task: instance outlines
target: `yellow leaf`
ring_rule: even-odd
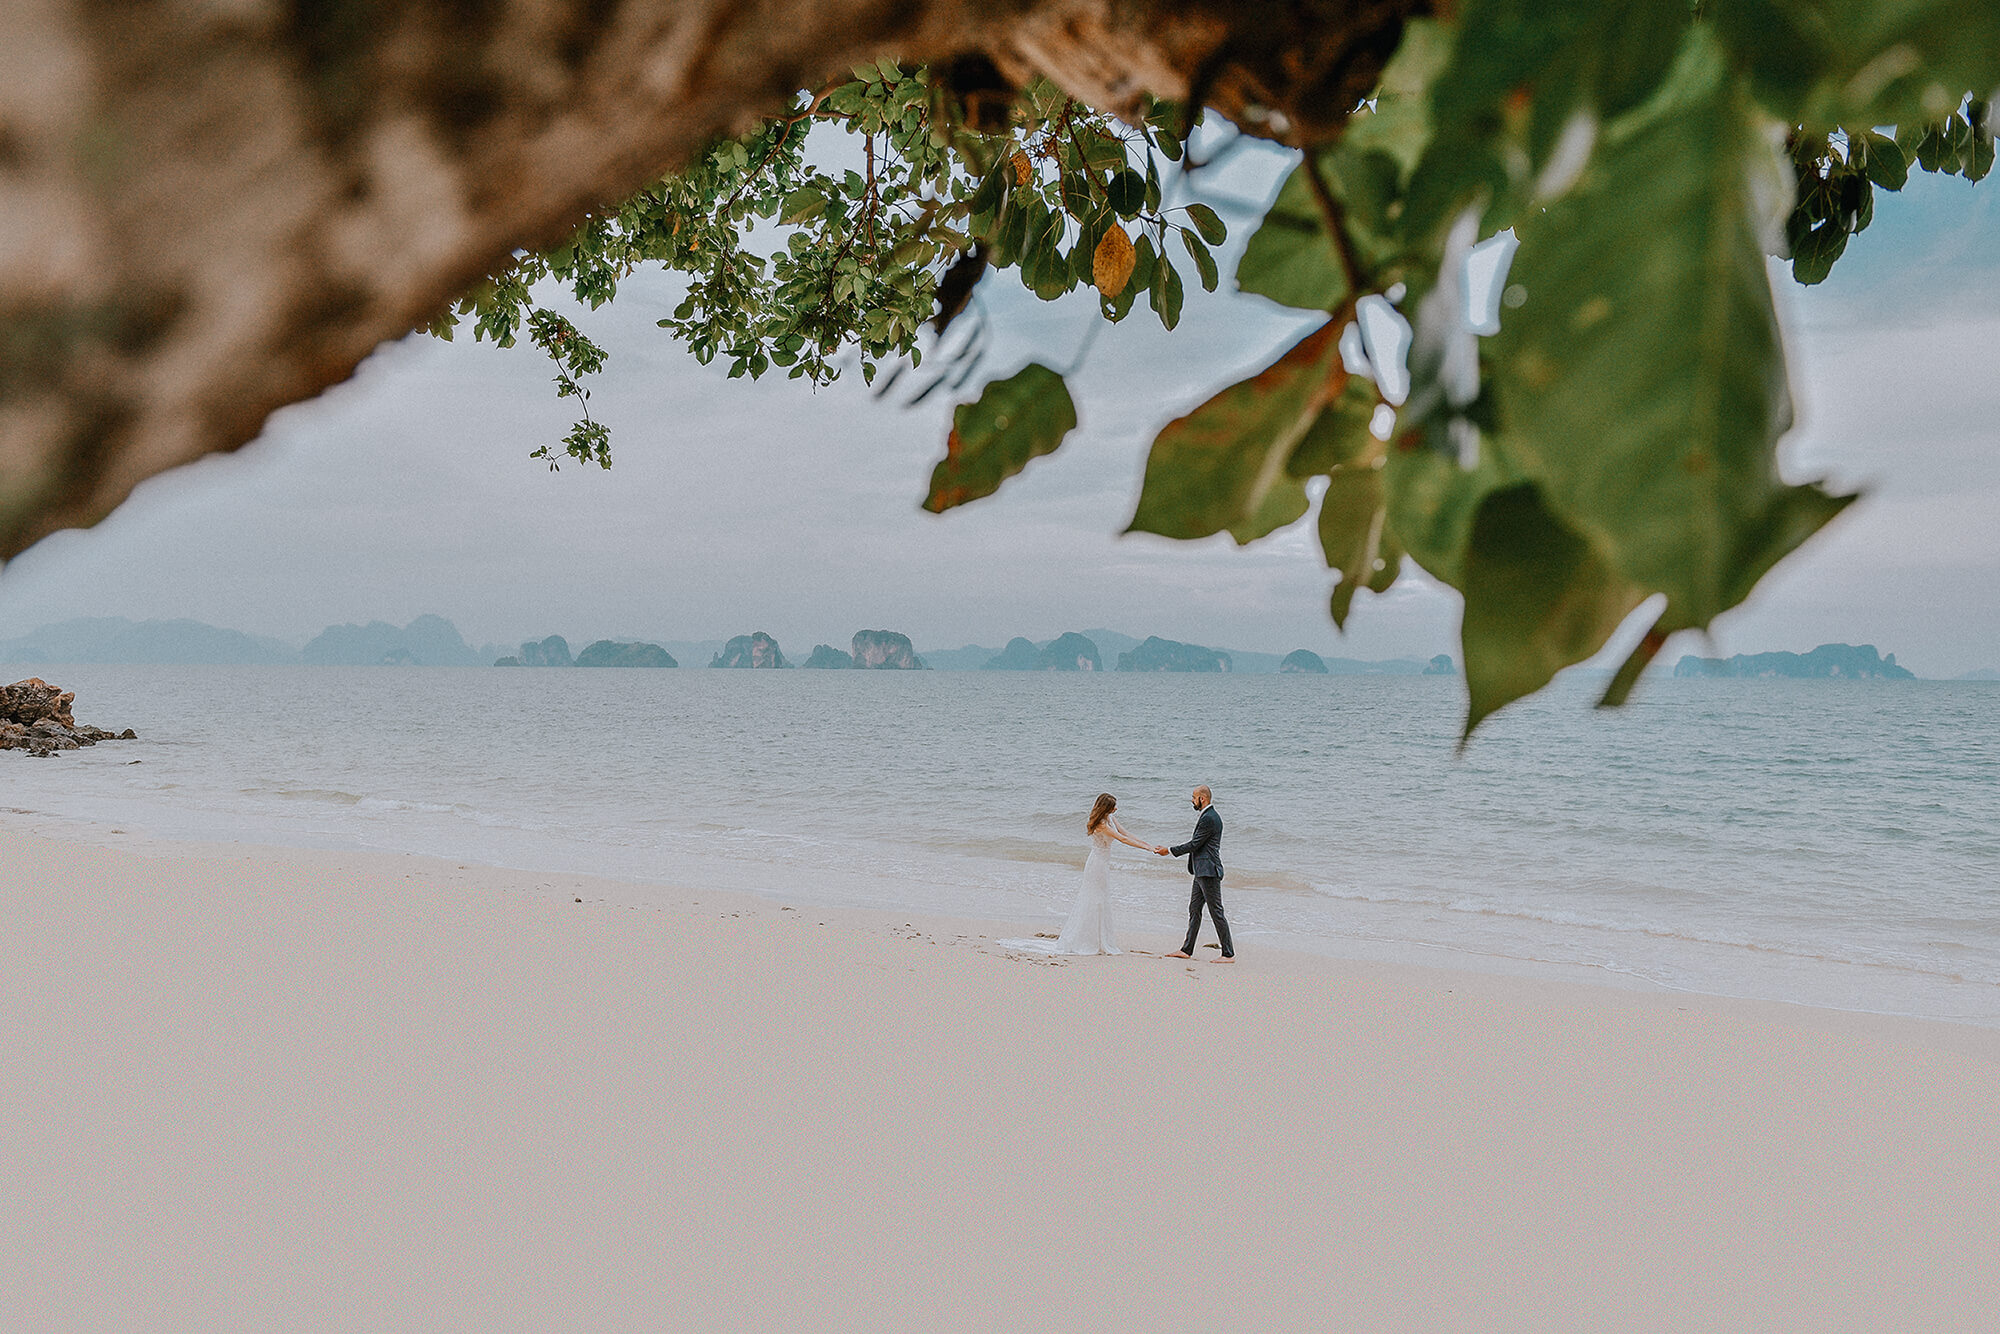
[[[1029,158],[1021,149],[1017,148],[1012,153],[1011,159],[1017,186],[1023,186],[1027,185],[1033,173]]]
[[[1136,253],[1132,242],[1121,226],[1113,225],[1106,232],[1093,252],[1093,283],[1106,299],[1116,298],[1122,291],[1132,275],[1136,262]]]

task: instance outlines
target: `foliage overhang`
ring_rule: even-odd
[[[1708,626],[1853,499],[1780,479],[1775,452],[1793,417],[1765,255],[1785,256],[1797,282],[1822,282],[1883,191],[1900,189],[1912,169],[1983,178],[1994,164],[1993,90],[2000,85],[2000,8],[1980,0],[1642,0],[1471,0],[1448,19],[1411,19],[1377,86],[1333,135],[1308,144],[1235,267],[1237,288],[1327,318],[1268,367],[1164,426],[1153,444],[1131,530],[1252,542],[1305,517],[1314,502],[1339,625],[1358,590],[1387,591],[1406,557],[1462,594],[1468,734],[1487,715],[1600,651],[1637,607],[1659,608],[1602,700],[1619,704],[1671,632]],[[610,464],[609,432],[589,414],[587,381],[606,353],[532,291],[549,278],[595,309],[637,268],[654,263],[687,275],[686,299],[660,325],[704,362],[825,383],[855,365],[867,381],[922,365],[922,332],[968,325],[919,397],[963,388],[985,363],[985,315],[971,299],[983,278],[1006,270],[1044,301],[1089,286],[1106,322],[1145,306],[1170,331],[1180,321],[1188,277],[1215,291],[1224,222],[1187,194],[1188,108],[1151,100],[1126,124],[1036,81],[1021,90],[885,59],[799,97],[788,112],[585,223],[563,247],[520,257],[434,326],[445,337],[460,318],[505,347],[524,334],[555,362],[557,393],[583,406],[571,433],[536,457]],[[1036,362],[959,405],[925,506],[939,512],[991,494],[1079,425],[1064,375]],[[1389,300],[1412,326],[1408,392],[1385,430],[1382,387],[1338,350],[1360,300]],[[1497,335],[1481,338],[1467,309],[1466,266],[1472,248],[1508,228],[1518,237]],[[834,173],[806,152],[813,126],[837,127],[859,138],[861,165]],[[1275,116],[1244,118],[1248,129],[1282,139]],[[782,239],[753,246],[759,224]]]

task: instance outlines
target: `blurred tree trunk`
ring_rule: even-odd
[[[151,474],[252,440],[270,413],[346,378],[375,346],[417,328],[515,252],[561,239],[589,208],[615,202],[678,165],[717,133],[745,131],[796,92],[877,55],[924,62],[977,51],[1017,82],[1038,71],[1104,110],[1129,110],[1142,92],[1181,98],[1195,84],[1223,109],[1280,131],[1334,125],[1369,83],[1416,0],[1169,3],[1165,0],[762,0],[437,0],[12,0],[0,9],[0,560],[56,529],[95,522]]]

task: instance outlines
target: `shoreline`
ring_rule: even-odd
[[[1344,963],[1441,970],[1736,1003],[1800,1008],[1888,1020],[1970,1027],[2000,1034],[2000,1007],[1974,1016],[1832,1002],[1842,976],[1878,981],[1894,967],[1804,954],[1779,954],[1760,946],[1678,937],[1674,944],[1689,956],[1725,954],[1739,969],[1746,962],[1769,969],[1796,993],[1810,980],[1811,996],[1760,994],[1749,976],[1720,966],[1704,981],[1734,980],[1735,988],[1668,981],[1641,965],[1605,959],[1558,958],[1482,947],[1476,940],[1438,941],[1370,932],[1289,931],[1246,924],[1235,910],[1247,886],[1238,885],[1231,906],[1237,937],[1253,947]],[[18,808],[0,808],[0,834],[15,832],[109,849],[155,846],[166,850],[239,849],[351,858],[403,858],[514,877],[573,880],[598,884],[631,906],[655,908],[684,901],[686,888],[670,878],[517,864],[476,853],[461,855],[370,846],[350,833],[317,843],[278,841],[255,832],[239,838],[214,832],[185,836],[152,828],[128,830],[106,818],[70,816]],[[713,877],[718,867],[740,883],[711,886],[711,892],[818,911],[974,924],[1006,936],[1059,928],[1062,911],[981,913],[962,903],[933,907],[856,900],[856,896],[770,884],[803,874],[796,864],[698,858],[701,874]],[[1120,931],[1138,930],[1179,937],[1184,917],[1185,874],[1174,876],[1167,911],[1118,902]],[[824,889],[828,878],[856,885],[904,884],[908,877],[814,871]],[[1126,883],[1152,869],[1149,857],[1113,872]],[[1081,850],[1073,861],[1049,861],[1067,877],[1081,872]]]
[[[797,905],[689,886],[647,907],[620,881],[514,872],[420,858],[140,840],[113,850],[0,827],[0,1013],[8,1141],[0,1165],[17,1202],[3,1242],[21,1277],[0,1289],[0,1323],[12,1328],[1196,1329],[1880,1331],[1981,1329],[2000,1299],[1986,1241],[2000,1225],[2000,1034],[1973,1026],[1257,949],[1233,964],[1016,956],[985,939],[1014,925]]]

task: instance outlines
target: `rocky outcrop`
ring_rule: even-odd
[[[72,710],[74,692],[65,692],[35,677],[25,680],[0,688],[0,722],[7,722],[26,727],[49,721],[66,728],[75,726]]]
[[[567,668],[574,665],[568,643],[561,635],[551,635],[540,641],[527,641],[522,643],[518,657],[502,658],[496,662],[496,666],[545,667]]]
[[[1008,642],[1001,652],[985,664],[982,670],[1037,670],[1040,666],[1040,652],[1033,642],[1023,637],[1015,637]]]
[[[825,644],[820,644],[815,646],[810,656],[801,666],[808,669],[850,669],[855,665],[849,653]]]
[[[679,664],[662,646],[645,642],[626,642],[599,640],[589,645],[576,657],[574,665],[580,668],[675,668]]]
[[[1232,665],[1230,655],[1221,651],[1164,639],[1154,636],[1143,641],[1136,649],[1118,655],[1117,671],[1166,672],[1229,672]]]
[[[766,633],[761,631],[733,637],[708,665],[712,668],[754,668],[773,669],[789,667],[776,641]]]
[[[925,670],[924,662],[915,654],[911,639],[898,632],[874,630],[861,630],[854,635],[851,647],[852,665],[857,669]]]
[[[1913,680],[1915,674],[1897,664],[1893,653],[1881,658],[1873,645],[1824,644],[1803,655],[1789,652],[1775,652],[1750,655],[1739,654],[1727,659],[1702,658],[1691,655],[1683,657],[1672,672],[1675,677],[1716,678],[1777,677],[1799,679],[1860,679]]]
[[[1431,676],[1453,676],[1457,674],[1454,662],[1451,656],[1447,654],[1438,654],[1432,658],[1423,670],[1422,675]]]
[[[1013,637],[1000,653],[984,664],[983,670],[1052,671],[1100,671],[1104,669],[1098,644],[1090,638],[1077,632],[1066,632],[1040,648],[1024,637]]]
[[[1290,652],[1281,662],[1278,671],[1282,673],[1328,674],[1327,664],[1319,655],[1309,650],[1301,648]]]
[[[137,739],[131,728],[117,734],[97,727],[76,725],[72,712],[74,695],[34,677],[0,688],[0,750],[23,750],[32,756],[47,758],[63,750],[73,750],[103,741]]]
[[[1036,665],[1039,670],[1052,671],[1102,671],[1103,667],[1097,643],[1077,632],[1065,632],[1040,651]]]

